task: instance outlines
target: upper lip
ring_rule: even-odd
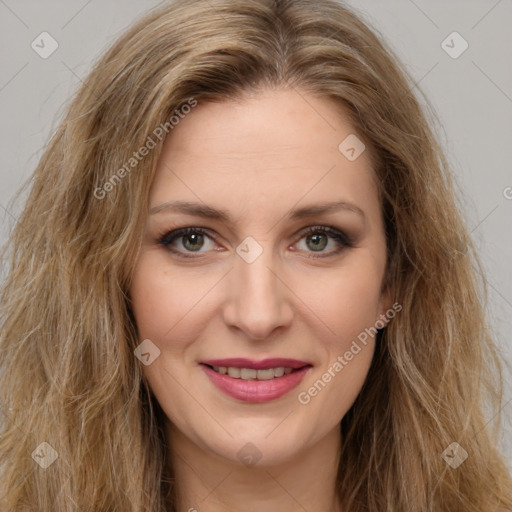
[[[282,367],[296,369],[311,365],[310,362],[287,358],[269,358],[261,360],[256,360],[245,358],[229,358],[227,359],[214,359],[201,361],[200,363],[211,366],[232,367],[254,369],[264,369]]]

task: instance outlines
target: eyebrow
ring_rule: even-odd
[[[164,212],[184,213],[200,217],[223,221],[226,223],[232,223],[231,217],[228,211],[222,209],[218,209],[202,204],[185,201],[170,201],[154,207],[150,208],[149,214],[152,215]],[[357,214],[366,220],[365,212],[356,205],[346,201],[337,201],[303,207],[292,210],[288,213],[288,218],[292,220],[307,218],[323,214],[332,213],[336,211],[343,210],[350,211]]]

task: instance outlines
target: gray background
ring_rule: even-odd
[[[512,259],[512,171],[512,65],[511,61],[512,33],[512,0],[506,0],[380,0],[347,1],[358,10],[370,24],[380,32],[406,65],[419,87],[423,90],[439,119],[439,134],[456,177],[467,221],[485,266],[490,295],[489,317],[505,359],[512,363],[512,276],[510,270]],[[0,244],[4,243],[22,205],[9,203],[13,194],[34,170],[45,143],[61,119],[63,108],[102,50],[145,10],[161,3],[154,0],[43,0],[0,0],[0,43],[2,48],[0,72],[0,138],[2,161],[0,172]],[[512,469],[512,374],[506,368],[505,379],[503,450]],[[43,31],[50,33],[60,46],[49,58],[43,60],[30,45]],[[442,42],[456,30],[470,46],[458,58],[453,58],[442,48]],[[452,52],[461,49],[461,40],[447,38]]]

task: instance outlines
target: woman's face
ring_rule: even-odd
[[[385,233],[368,153],[354,137],[354,129],[332,101],[289,90],[262,92],[240,102],[200,103],[168,135],[152,187],[146,236],[130,291],[140,341],[146,354],[144,369],[149,385],[168,418],[168,431],[202,451],[237,462],[257,461],[271,465],[288,461],[338,431],[337,426],[356,398],[366,378],[374,350],[374,338],[365,329],[382,326],[382,316],[390,306],[389,295],[381,292],[386,262]],[[190,227],[188,235],[176,230]],[[335,203],[339,206],[328,209],[323,206]]]

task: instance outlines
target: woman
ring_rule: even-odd
[[[512,511],[511,480],[483,407],[491,403],[496,414],[501,409],[501,362],[485,323],[481,277],[473,270],[477,257],[457,209],[446,164],[403,69],[382,42],[351,11],[331,0],[222,0],[210,3],[184,0],[154,10],[129,29],[98,62],[75,97],[35,171],[32,190],[10,239],[11,267],[3,289],[0,390],[4,417],[1,436],[2,510],[206,511],[271,509],[321,511]]]

